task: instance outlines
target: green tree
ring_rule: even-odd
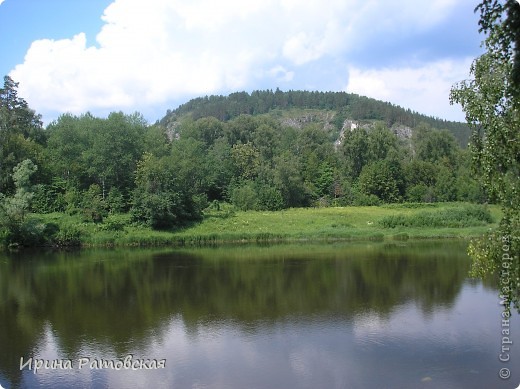
[[[455,201],[457,198],[457,192],[455,171],[451,167],[445,159],[445,163],[441,163],[438,168],[434,190],[435,200],[443,202]]]
[[[361,128],[356,128],[346,134],[342,147],[342,154],[343,152],[347,173],[352,179],[357,179],[359,176],[363,168],[368,162],[368,136],[365,130]]]
[[[396,202],[400,200],[401,196],[399,188],[399,178],[395,176],[392,165],[388,160],[383,160],[370,163],[364,167],[359,177],[358,186],[359,190],[366,195],[374,195],[384,202]]]
[[[0,192],[0,226],[7,231],[7,243],[23,243],[23,225],[30,208],[31,202],[34,196],[33,186],[30,180],[31,175],[37,171],[37,166],[30,160],[24,160],[17,165],[13,170],[12,176],[16,190],[15,194],[11,197],[7,197]]]
[[[205,147],[207,148],[213,145],[216,140],[224,136],[224,127],[222,122],[217,119],[213,117],[206,117],[197,120],[193,125],[194,137],[204,143]]]
[[[83,152],[88,171],[94,183],[99,184],[102,190],[102,197],[104,200],[111,187],[115,186],[124,193],[130,191],[133,186],[133,175],[136,168],[136,164],[143,152],[143,145],[146,122],[140,114],[128,115],[119,112],[110,114],[106,120],[101,120],[93,133],[91,147]]]
[[[316,181],[317,195],[321,197],[327,196],[330,197],[334,196],[334,192],[335,174],[333,166],[327,162],[323,162],[320,166],[320,173]]]
[[[291,153],[286,152],[275,158],[274,163],[274,186],[281,192],[284,203],[284,208],[307,206],[310,202],[310,194],[308,189],[305,185],[301,173],[301,165],[298,159],[294,157]]]
[[[46,151],[49,159],[53,161],[52,166],[53,175],[67,180],[77,181],[81,183],[86,181],[87,173],[88,168],[84,160],[83,155],[92,145],[90,134],[98,124],[98,119],[88,113],[79,117],[68,114],[61,115],[57,120],[53,122],[46,128],[49,135]]]
[[[259,167],[261,162],[260,158],[260,154],[252,142],[248,142],[242,145],[241,143],[233,145],[231,152],[232,159],[234,163],[236,174],[238,178],[246,180],[250,180],[255,178],[258,172]]]
[[[147,128],[144,137],[144,151],[151,153],[159,157],[169,154],[170,150],[170,142],[167,135],[166,130],[162,127],[158,125],[154,125]]]
[[[40,163],[40,155],[46,140],[45,134],[42,128],[41,116],[36,114],[28,105],[24,99],[18,96],[18,83],[14,82],[9,76],[4,76],[4,85],[0,90],[0,191],[6,193],[12,193],[14,190],[14,183],[11,176],[12,169],[23,160],[28,159],[34,160]]]
[[[473,131],[470,149],[473,155],[475,170],[489,194],[495,197],[501,206],[504,214],[497,231],[480,240],[473,241],[469,249],[474,261],[473,273],[478,276],[490,271],[499,271],[503,276],[507,271],[507,277],[502,277],[502,292],[508,304],[505,308],[509,309],[509,303],[520,309],[520,141],[518,129],[520,124],[520,5],[515,1],[483,0],[475,10],[480,12],[480,31],[487,35],[483,43],[486,52],[472,63],[470,70],[471,78],[455,85],[452,89],[450,97],[452,102],[460,104],[465,112],[467,121]],[[507,246],[507,254],[503,249]]]
[[[280,129],[273,123],[268,124],[261,124],[255,131],[253,137],[253,143],[258,151],[259,151],[260,155],[265,162],[271,162],[274,156],[279,153],[280,141]]]
[[[437,166],[433,163],[415,158],[411,161],[404,165],[404,173],[406,185],[406,196],[409,201],[416,202],[431,202],[435,200],[434,191],[438,170]]]
[[[226,195],[227,189],[230,183],[234,173],[234,166],[231,154],[232,149],[225,138],[218,138],[207,152],[205,159],[205,168],[207,184],[207,190],[208,200],[222,200]]]
[[[240,210],[244,211],[256,209],[258,206],[258,197],[255,186],[254,182],[247,180],[248,181],[243,181],[238,185],[232,188],[231,193],[231,200],[232,204]]]
[[[197,200],[196,194],[190,184],[180,176],[176,165],[171,163],[171,157],[158,158],[146,152],[137,165],[136,178],[136,187],[133,192],[133,202],[132,213],[134,220],[143,222],[155,229],[167,229],[179,226],[187,222],[200,219],[202,210]]]
[[[375,161],[385,159],[391,149],[397,149],[397,138],[385,125],[381,123],[377,123],[375,127],[368,134],[368,157],[369,161]]]
[[[104,217],[108,215],[107,208],[108,208],[107,203],[103,197],[102,190],[100,186],[96,184],[92,184],[87,191],[82,192],[81,208],[81,212],[84,221],[97,223],[102,222]]]
[[[454,166],[456,161],[457,145],[455,138],[446,130],[438,131],[428,126],[426,127],[419,127],[416,132],[414,138],[414,143],[416,155],[420,160],[436,163],[446,157],[450,162]]]

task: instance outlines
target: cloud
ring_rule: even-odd
[[[354,67],[349,67],[349,82],[345,89],[347,92],[359,94],[394,103],[413,110],[433,116],[454,120],[465,120],[460,107],[449,105],[449,93],[452,85],[468,77],[472,57],[458,60],[442,60],[416,67],[371,69],[361,69]]]
[[[298,74],[304,75],[312,71],[317,79],[327,77],[341,78],[338,89],[347,82],[350,50],[367,44],[382,35],[397,39],[403,34],[430,29],[442,20],[454,6],[456,0],[432,0],[419,8],[414,0],[403,0],[398,7],[383,1],[309,0],[305,2],[293,0],[253,0],[245,2],[236,0],[147,0],[116,0],[106,8],[102,17],[104,24],[96,38],[97,45],[88,46],[83,32],[67,39],[57,40],[45,39],[34,41],[27,52],[23,63],[16,66],[9,76],[20,83],[20,92],[33,108],[47,116],[63,112],[81,113],[86,111],[137,110],[146,113],[147,109],[199,95],[275,87],[290,89],[302,88]],[[361,78],[377,84],[385,74],[365,71],[359,68],[350,68],[350,86],[357,84]],[[310,66],[317,63],[323,68],[317,72]],[[331,74],[331,68],[343,70],[342,74]],[[396,88],[387,85],[386,90],[390,93]],[[381,89],[374,87],[365,92]]]

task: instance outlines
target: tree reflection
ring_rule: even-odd
[[[84,344],[102,344],[121,355],[147,343],[151,334],[159,335],[173,317],[181,317],[187,331],[196,333],[198,326],[216,326],[231,322],[248,332],[286,320],[322,317],[349,321],[356,315],[369,310],[383,316],[389,315],[396,306],[414,301],[426,314],[439,305],[450,307],[466,279],[470,263],[466,256],[464,243],[423,242],[403,245],[390,243],[310,246],[249,247],[188,250],[128,250],[65,252],[41,254],[5,254],[0,259],[0,340],[0,372],[16,372],[21,356],[32,355],[46,324],[50,324],[65,358],[75,358]]]

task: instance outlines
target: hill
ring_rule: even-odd
[[[201,97],[193,99],[173,110],[168,110],[166,115],[158,122],[163,126],[170,129],[175,128],[175,123],[186,117],[190,117],[195,120],[205,117],[213,117],[225,122],[244,114],[249,115],[269,115],[279,119],[283,124],[292,126],[308,122],[320,123],[328,130],[331,138],[339,139],[341,131],[354,123],[358,125],[368,125],[376,121],[383,121],[388,128],[392,128],[398,134],[409,133],[420,124],[425,124],[435,129],[445,129],[452,133],[461,147],[466,147],[470,137],[471,131],[465,123],[444,120],[439,118],[424,115],[396,105],[360,95],[342,92],[290,91],[285,92],[277,90],[254,91],[250,94],[246,92],[236,92],[227,96],[217,95]]]

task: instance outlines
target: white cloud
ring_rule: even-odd
[[[426,29],[439,21],[453,6],[456,0],[432,0],[419,8],[414,0],[403,0],[397,8],[392,2],[352,0],[309,0],[305,2],[293,0],[253,0],[245,2],[237,0],[147,0],[116,0],[106,8],[102,18],[104,25],[96,38],[97,46],[87,46],[85,35],[81,33],[64,40],[36,40],[30,47],[23,63],[15,67],[10,76],[20,83],[20,93],[37,112],[50,115],[66,111],[74,113],[103,110],[138,110],[144,112],[150,107],[200,94],[223,93],[268,85],[295,89],[301,86],[291,84],[307,64],[329,58],[337,65],[338,61],[348,66],[348,50],[377,33],[400,34],[405,24],[408,32]],[[362,77],[377,83],[380,75],[351,68],[351,83]]]
[[[289,71],[281,65],[278,65],[272,68],[267,72],[269,76],[277,80],[282,81],[290,81],[292,80],[294,76],[294,72],[293,71]]]
[[[397,104],[425,114],[453,120],[465,120],[460,107],[449,105],[449,93],[453,84],[467,78],[472,59],[468,58],[459,61],[449,60],[442,60],[417,67],[411,67],[391,69],[386,68],[380,69],[361,69],[353,67],[349,67],[349,81],[345,91],[368,96]]]

